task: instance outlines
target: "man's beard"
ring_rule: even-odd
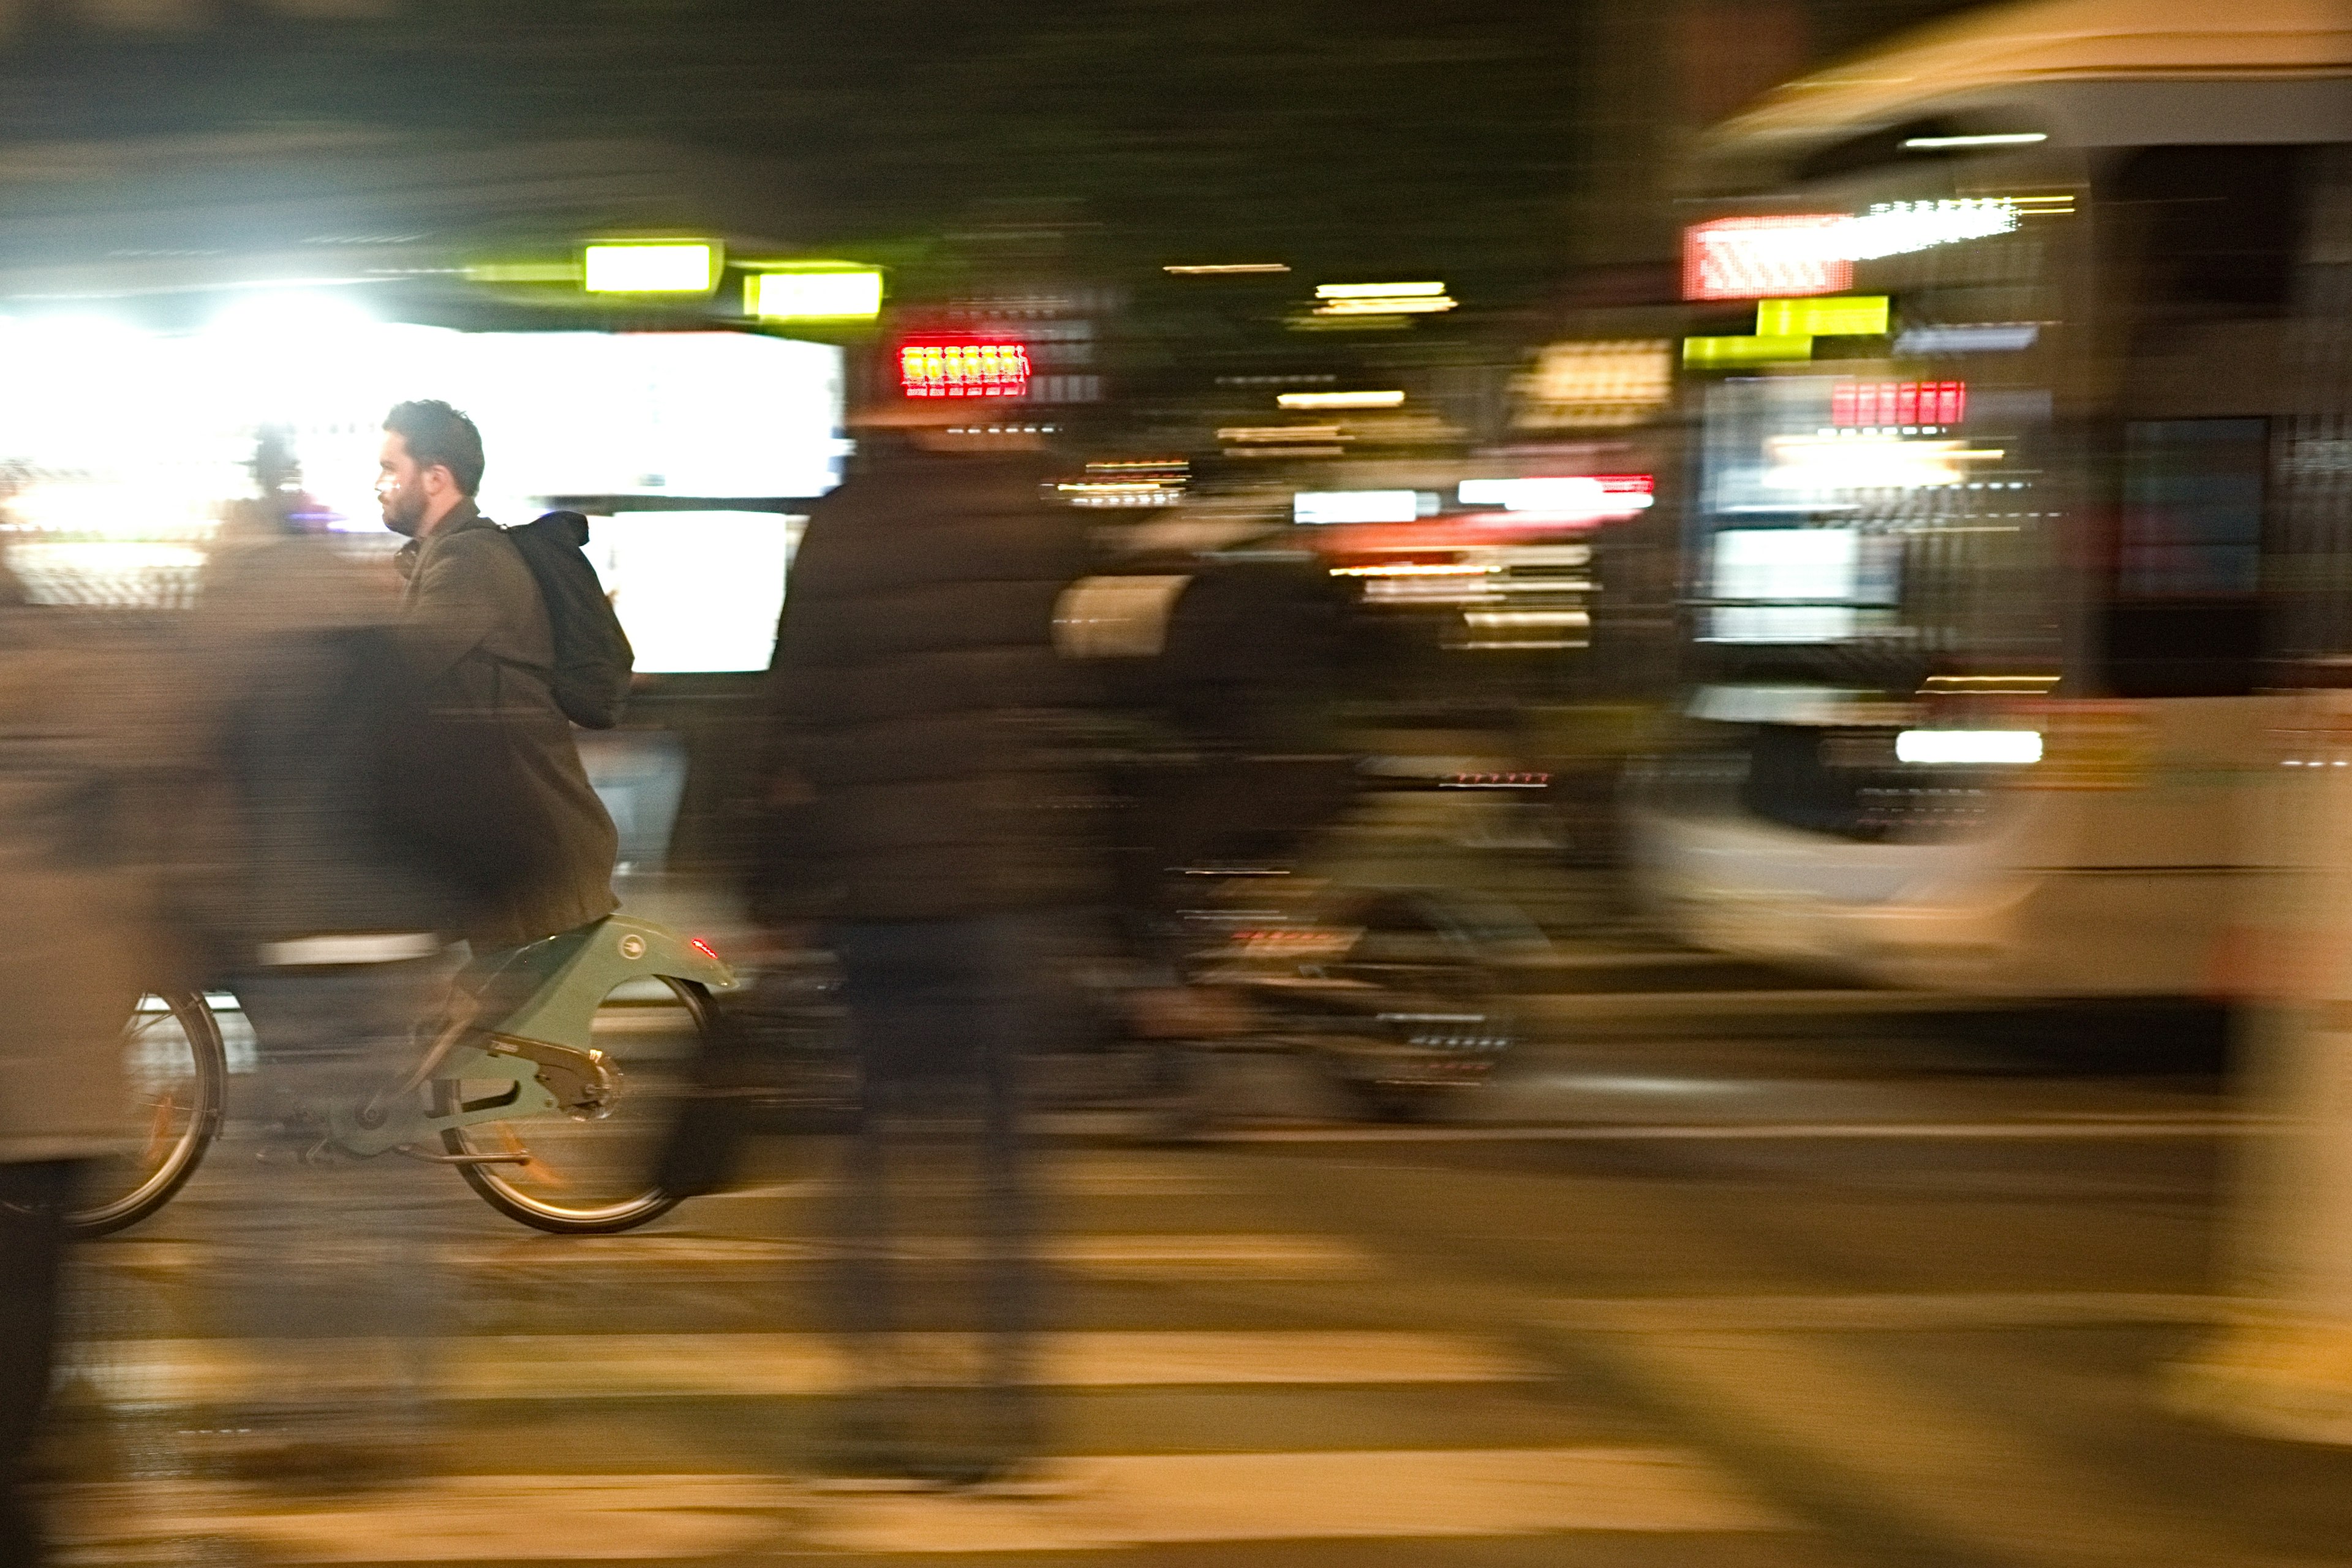
[[[421,497],[402,496],[397,503],[386,502],[382,509],[383,521],[389,530],[407,537],[416,537],[423,519],[424,508]]]

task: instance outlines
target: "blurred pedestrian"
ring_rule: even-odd
[[[278,1385],[203,1430],[201,1458],[239,1471],[346,1479],[414,1466],[425,1422],[434,1268],[423,1253],[427,1170],[403,1161],[338,1159],[329,1136],[333,1117],[353,1112],[415,1063],[417,1025],[439,1006],[454,965],[444,954],[461,911],[449,879],[383,813],[384,756],[414,682],[400,653],[396,586],[381,566],[350,557],[274,493],[235,509],[212,554],[199,595],[194,642],[208,687],[221,695],[214,758],[226,786],[237,852],[208,902],[210,943],[255,1035],[258,1072],[236,1085],[251,1096],[232,1105],[232,1142],[260,1158],[226,1163],[215,1293],[228,1300],[234,1332],[286,1345],[324,1339],[372,1347],[332,1381],[286,1374],[304,1363],[299,1351],[278,1357]]]
[[[26,1568],[42,1561],[37,1527],[24,1489],[25,1466],[49,1386],[58,1336],[65,1217],[79,1168],[119,1148],[126,1130],[122,1026],[142,990],[171,983],[158,915],[160,879],[152,825],[136,820],[154,776],[178,767],[183,740],[168,708],[145,700],[165,685],[153,658],[79,613],[0,602],[0,900],[16,922],[0,955],[0,1566]]]
[[[881,397],[858,415],[859,457],[846,482],[816,506],[793,566],[772,672],[769,832],[761,848],[754,908],[775,925],[814,915],[839,961],[865,1113],[848,1151],[827,1305],[860,1375],[826,1461],[844,1474],[966,1486],[1000,1480],[1035,1458],[1044,1440],[1030,1380],[1041,1311],[1031,1179],[1022,1153],[1018,1078],[1021,1054],[1045,1042],[1062,1011],[1055,978],[1080,911],[1100,894],[1055,720],[1083,697],[1080,666],[1056,658],[1050,631],[1055,598],[1084,569],[1085,542],[1075,513],[1040,499],[1053,470],[1034,427],[990,430],[988,405]],[[919,1363],[909,1329],[981,1330],[978,1366],[943,1367]],[[920,1266],[978,1285],[976,1296],[916,1274],[909,1233],[933,1239]]]

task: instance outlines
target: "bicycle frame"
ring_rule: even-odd
[[[331,1142],[352,1154],[366,1156],[436,1142],[443,1129],[574,1110],[551,1082],[603,1062],[592,1045],[594,1012],[611,991],[633,980],[675,977],[722,991],[736,984],[732,970],[706,948],[649,921],[616,914],[583,930],[562,933],[513,951],[492,967],[461,976],[461,985],[476,996],[522,995],[521,1004],[501,1016],[469,1015],[452,1020],[422,1065],[403,1086],[365,1104],[336,1108],[331,1118]],[[509,1084],[513,1087],[438,1115],[427,1110],[415,1090],[433,1080],[463,1080],[470,1085]]]

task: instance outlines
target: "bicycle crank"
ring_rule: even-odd
[[[535,1065],[535,1079],[565,1114],[581,1121],[601,1120],[609,1115],[618,1100],[622,1076],[603,1050],[581,1049],[519,1037],[493,1034],[486,1049],[488,1054],[520,1058]]]

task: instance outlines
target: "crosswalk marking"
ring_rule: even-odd
[[[1726,1122],[1667,1124],[1633,1122],[1559,1126],[1468,1123],[1444,1126],[1314,1126],[1230,1129],[1201,1134],[1203,1143],[1248,1144],[1811,1141],[2092,1141],[2223,1138],[2284,1131],[2283,1124],[2227,1113],[2208,1115],[2120,1116],[2095,1121],[2023,1120],[2010,1121]]]
[[[1378,1260],[1363,1247],[1333,1237],[1244,1233],[1078,1235],[1044,1239],[1038,1248],[1042,1260],[1066,1272],[1096,1278],[1192,1279],[1235,1277],[1265,1279],[1340,1280],[1370,1278],[1381,1271]],[[442,1243],[431,1254],[442,1266],[508,1274],[596,1267],[698,1268],[791,1267],[820,1264],[838,1256],[838,1247],[825,1241],[657,1234],[571,1237],[524,1237]],[[201,1241],[131,1238],[91,1248],[87,1258],[100,1268],[135,1272],[182,1272],[205,1268],[218,1258],[220,1249]],[[919,1263],[948,1263],[979,1257],[979,1246],[967,1237],[902,1237],[887,1249],[892,1258]],[[386,1243],[362,1237],[343,1243],[325,1239],[307,1247],[306,1262],[327,1266],[383,1254]]]
[[[1672,1333],[1963,1330],[2137,1324],[2204,1324],[2221,1321],[2242,1304],[2218,1295],[2126,1292],[1983,1292],[1667,1298],[1608,1298],[1558,1300],[1549,1304],[1550,1316],[1558,1327],[1581,1332]]]
[[[1719,1472],[1690,1457],[1651,1447],[1484,1450],[1305,1452],[1093,1457],[1067,1463],[1061,1494],[1045,1499],[823,1495],[764,1476],[454,1477],[305,1506],[246,1485],[180,1482],[76,1487],[61,1500],[68,1563],[170,1560],[139,1553],[200,1537],[237,1539],[317,1563],[370,1563],[696,1560],[766,1548],[886,1553],[1048,1552],[1245,1541],[1527,1536],[1584,1531],[1698,1533],[1765,1531],[1788,1526]]]
[[[59,1374],[111,1406],[167,1407],[236,1400],[362,1395],[402,1386],[403,1369],[424,1361],[426,1391],[442,1398],[531,1401],[658,1396],[793,1397],[838,1393],[854,1386],[853,1368],[839,1347],[823,1335],[785,1333],[471,1336],[431,1342],[422,1356],[389,1341],[208,1339],[85,1341],[74,1347]],[[1528,1366],[1466,1337],[1416,1331],[1180,1331],[1076,1332],[1046,1337],[1040,1346],[1035,1380],[1043,1385],[1083,1388],[1203,1385],[1430,1384],[1511,1382],[1538,1375]],[[908,1365],[936,1368],[971,1363],[967,1335],[919,1333],[894,1336]]]

